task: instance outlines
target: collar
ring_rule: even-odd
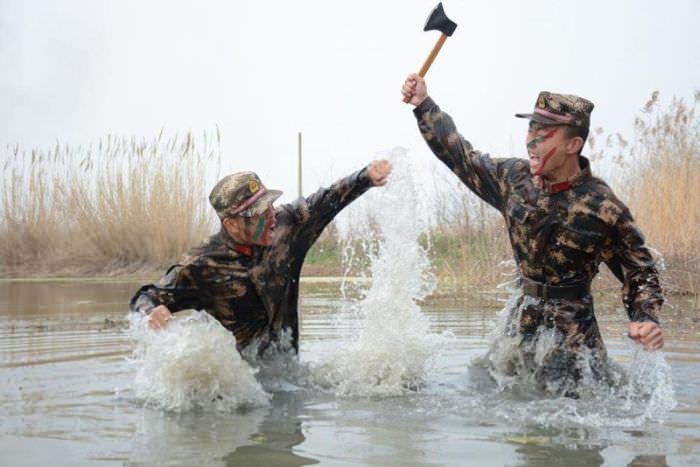
[[[547,194],[554,194],[562,192],[578,186],[588,181],[592,178],[592,174],[589,160],[583,156],[578,156],[578,159],[580,170],[577,174],[562,182],[552,183],[545,179],[543,189]]]
[[[221,227],[220,236],[224,244],[230,249],[237,253],[245,256],[252,257],[256,255],[255,245],[246,245],[238,243],[229,235],[225,228]]]
[[[233,250],[237,252],[246,256],[252,257],[253,255],[253,251],[252,246],[248,245],[244,245],[236,243],[233,243],[233,247],[232,245]]]
[[[559,183],[549,184],[547,187],[549,193],[551,194],[555,194],[560,192],[565,191],[571,188],[571,183],[568,181],[564,181]]]

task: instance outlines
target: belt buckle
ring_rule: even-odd
[[[543,300],[547,300],[547,295],[548,297],[547,290],[547,284],[545,283],[540,283],[542,284],[538,284],[538,293]]]

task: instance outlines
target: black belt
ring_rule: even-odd
[[[527,278],[522,278],[522,285],[524,293],[531,296],[545,299],[550,298],[578,299],[590,293],[590,283],[569,285],[550,285],[531,280]]]

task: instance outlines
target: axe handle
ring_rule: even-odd
[[[429,55],[426,59],[418,74],[420,77],[424,77],[429,69],[440,50],[443,45],[448,37],[446,34],[442,33],[433,48]],[[410,100],[410,97],[404,97],[403,102],[407,104]]]

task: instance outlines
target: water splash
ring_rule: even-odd
[[[608,359],[604,372],[604,380],[593,376],[590,371],[592,355],[584,354],[580,363],[582,374],[577,387],[577,398],[543,394],[533,374],[525,372],[521,374],[513,371],[523,350],[517,324],[520,319],[520,311],[529,304],[526,296],[521,307],[515,308],[520,293],[513,289],[513,295],[499,315],[496,326],[488,339],[492,344],[488,354],[473,360],[470,371],[475,374],[486,372],[494,385],[488,390],[481,386],[482,393],[461,402],[469,405],[470,410],[482,413],[484,417],[496,417],[518,425],[534,424],[550,428],[576,428],[639,427],[648,422],[662,422],[676,405],[670,368],[661,351],[648,352],[639,344],[625,337],[626,346],[625,353],[631,356],[631,361],[624,365]],[[535,363],[554,346],[559,345],[551,334],[552,330],[542,330],[538,336],[537,343],[532,349]]]
[[[430,263],[425,250],[418,242],[425,229],[421,214],[420,201],[405,150],[398,148],[393,150],[389,158],[393,166],[390,181],[384,189],[376,191],[366,198],[372,206],[379,240],[375,250],[370,249],[372,285],[357,304],[358,314],[363,320],[363,328],[358,338],[338,351],[325,362],[312,368],[310,376],[313,382],[325,388],[331,388],[338,396],[378,396],[399,395],[420,387],[431,362],[439,353],[446,340],[446,336],[429,333],[429,321],[416,302],[431,293],[435,286],[435,278],[430,272]]]
[[[629,368],[629,383],[626,387],[625,397],[630,404],[641,405],[644,409],[643,415],[646,419],[659,421],[663,420],[667,413],[677,405],[671,374],[671,367],[666,361],[661,351],[647,351],[639,344],[629,339],[625,339],[629,351],[632,355],[632,362]]]
[[[189,316],[179,317],[171,322],[166,328],[157,331],[149,330],[146,316],[136,313],[130,313],[130,333],[137,343],[132,362],[137,368],[133,386],[135,398],[148,406],[175,412],[183,412],[195,409],[222,411],[232,411],[242,407],[260,406],[267,405],[270,397],[262,388],[256,379],[254,371],[236,350],[235,337],[217,321],[205,312],[193,311]]]

